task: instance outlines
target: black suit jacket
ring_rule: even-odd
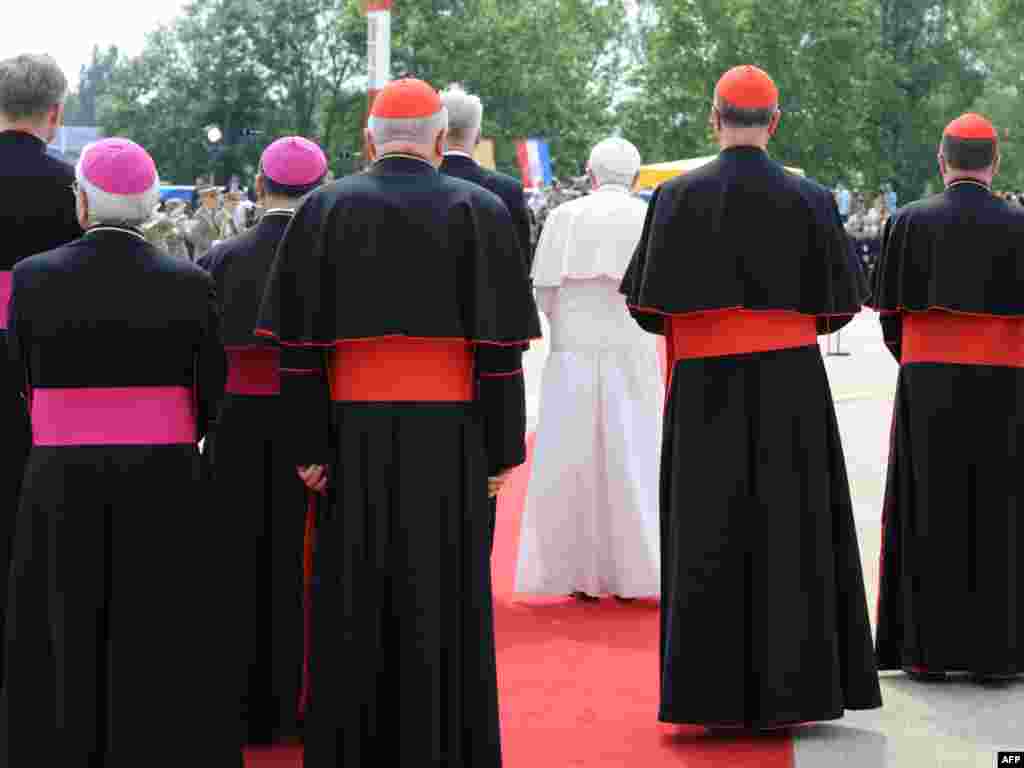
[[[82,233],[77,221],[73,191],[74,171],[67,163],[48,154],[44,142],[32,135],[15,131],[1,131],[0,136],[0,230],[6,235],[0,251],[0,271],[7,272],[18,262],[34,254],[48,251],[79,237]],[[12,363],[7,354],[0,353],[0,420],[4,425],[4,438],[0,446],[0,636],[3,636],[9,560],[22,477],[31,439],[27,407],[20,393],[26,378],[23,369]],[[0,312],[5,319],[7,312],[6,299],[0,293]],[[5,321],[0,326],[0,344],[4,344],[7,331]],[[3,664],[0,658],[0,684],[3,684]]]
[[[75,180],[74,170],[69,164],[48,154],[43,141],[29,134],[16,131],[2,131],[0,135],[0,230],[6,233],[5,245],[0,251],[0,270],[9,270],[19,261],[34,254],[52,250],[81,236],[82,232],[77,220],[74,195],[71,188]]]
[[[532,268],[531,228],[522,184],[513,177],[481,167],[475,160],[467,156],[450,154],[445,156],[440,169],[443,173],[469,181],[494,193],[504,202],[512,218],[528,275]]]

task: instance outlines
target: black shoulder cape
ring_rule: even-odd
[[[209,271],[214,280],[218,304],[222,311],[221,324],[223,343],[227,348],[240,348],[273,345],[271,340],[254,334],[259,310],[267,280],[279,244],[291,219],[290,212],[274,211],[265,214],[255,227],[238,236],[217,245],[200,261],[200,265]]]
[[[522,344],[540,336],[539,319],[509,213],[497,197],[469,182],[443,175],[426,162],[402,155],[380,159],[369,173],[347,177],[313,193],[297,211],[279,247],[260,310],[257,333],[294,346],[327,346],[341,340],[402,336],[429,338],[459,338],[487,344]]]
[[[958,182],[942,193],[907,206],[894,214],[884,228],[881,254],[873,276],[873,295],[870,305],[881,312],[921,311],[935,308],[980,315],[1005,316],[1024,315],[1024,208],[1015,207],[997,198],[983,185],[972,182]]]
[[[731,308],[761,310],[789,310],[817,317],[820,334],[838,328],[858,312],[867,294],[867,282],[853,252],[831,193],[820,185],[790,173],[760,149],[743,147],[726,150],[712,163],[658,187],[650,202],[642,236],[620,288],[634,314],[649,331],[662,332],[661,316]]]

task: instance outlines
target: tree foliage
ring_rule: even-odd
[[[534,136],[548,138],[556,175],[578,174],[592,144],[612,131],[616,121],[611,107],[617,90],[622,84],[625,7],[620,0],[401,0],[395,6],[392,24],[392,75],[415,75],[441,88],[457,81],[484,101],[483,135],[496,139],[496,161],[503,170],[516,173],[514,140]],[[366,50],[366,23],[354,6],[346,16],[347,42],[353,50]]]
[[[647,32],[645,53],[635,79],[639,92],[625,110],[624,123],[652,159],[671,159],[715,150],[705,122],[717,78],[732,65],[751,62],[769,71],[780,86],[783,122],[771,150],[784,162],[800,166],[829,184],[841,180],[877,190],[883,182],[892,182],[902,199],[919,194],[934,174],[937,134],[948,120],[968,108],[981,94],[986,81],[980,19],[985,18],[985,4],[974,0],[783,0],[768,4],[746,0],[650,0],[654,19]]]
[[[757,63],[776,77],[782,96],[783,121],[771,152],[830,185],[838,181],[871,190],[892,182],[902,201],[920,194],[936,179],[935,149],[943,124],[970,107],[986,112],[1005,130],[1003,175],[1017,186],[1024,182],[1024,163],[1010,157],[1023,134],[1024,0],[775,0],[770,4],[746,0],[396,0],[392,24],[392,76],[413,74],[440,88],[458,81],[485,101],[483,135],[495,138],[499,167],[515,173],[514,139],[535,136],[549,139],[557,176],[579,174],[592,143],[618,131],[638,145],[646,161],[656,162],[712,153],[716,148],[706,121],[715,83],[724,70],[738,63]],[[214,122],[231,138],[243,127],[262,131],[258,143],[233,141],[217,161],[218,178],[254,168],[260,145],[289,131],[321,140],[338,170],[351,170],[337,156],[361,150],[365,114],[366,26],[363,3],[332,0],[194,0],[177,21],[152,33],[141,56],[116,62],[99,50],[83,75],[78,110],[95,109],[107,130],[132,136],[151,148],[166,176],[185,181],[206,170],[210,162],[203,127]]]
[[[151,32],[141,55],[120,63],[110,84],[111,107],[102,121],[107,133],[130,136],[149,148],[164,176],[184,183],[212,170],[218,183],[235,173],[251,179],[262,146],[277,136],[288,134],[307,135],[330,146],[332,136],[322,134],[333,113],[345,99],[344,86],[353,71],[355,56],[345,47],[335,3],[324,0],[195,0],[174,23]],[[225,138],[219,153],[213,154],[204,134],[207,125],[219,125]],[[257,131],[258,141],[246,140],[245,132]]]
[[[919,194],[930,179],[937,178],[936,149],[942,129],[949,121],[970,107],[982,93],[986,72],[980,55],[981,41],[977,33],[980,3],[968,0],[879,0],[879,53],[872,82],[876,96],[872,103],[873,127],[878,133],[876,169],[878,174],[888,176],[902,198]]]

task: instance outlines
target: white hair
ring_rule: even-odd
[[[634,145],[625,139],[614,137],[601,141],[592,149],[589,159],[588,167],[600,184],[614,184],[628,187],[633,184],[641,164],[641,155]]]
[[[467,93],[461,86],[454,84],[440,94],[441,100],[449,113],[449,136],[459,142],[468,144],[475,141],[479,135],[481,126],[483,109],[482,102],[478,96]]]
[[[92,184],[84,175],[82,162],[94,144],[89,144],[83,150],[76,168],[76,181],[81,191],[85,194],[88,204],[89,221],[93,223],[121,223],[131,225],[139,225],[150,219],[154,209],[160,203],[160,181],[158,175],[154,177],[153,185],[141,194],[135,195],[116,195],[105,191]]]
[[[431,116],[420,118],[383,118],[371,116],[368,122],[368,129],[372,136],[374,145],[378,147],[392,143],[404,143],[420,145],[431,145],[436,139],[438,134],[448,128],[448,117],[447,110],[443,107],[438,112]]]

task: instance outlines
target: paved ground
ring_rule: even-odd
[[[1024,681],[984,688],[959,678],[943,684],[925,684],[909,681],[902,673],[884,673],[882,677],[884,708],[873,712],[851,713],[841,721],[804,728],[795,734],[797,768],[872,767],[915,768],[953,767],[990,768],[996,765],[996,749],[1024,749]],[[854,502],[870,610],[874,613],[877,591],[881,517],[892,403],[898,368],[882,343],[876,315],[866,311],[856,318],[839,337],[839,349],[851,355],[824,357],[835,399]],[[535,428],[539,405],[540,379],[548,349],[545,340],[535,344],[525,359],[529,428]],[[829,344],[822,340],[822,352],[828,352]]]

